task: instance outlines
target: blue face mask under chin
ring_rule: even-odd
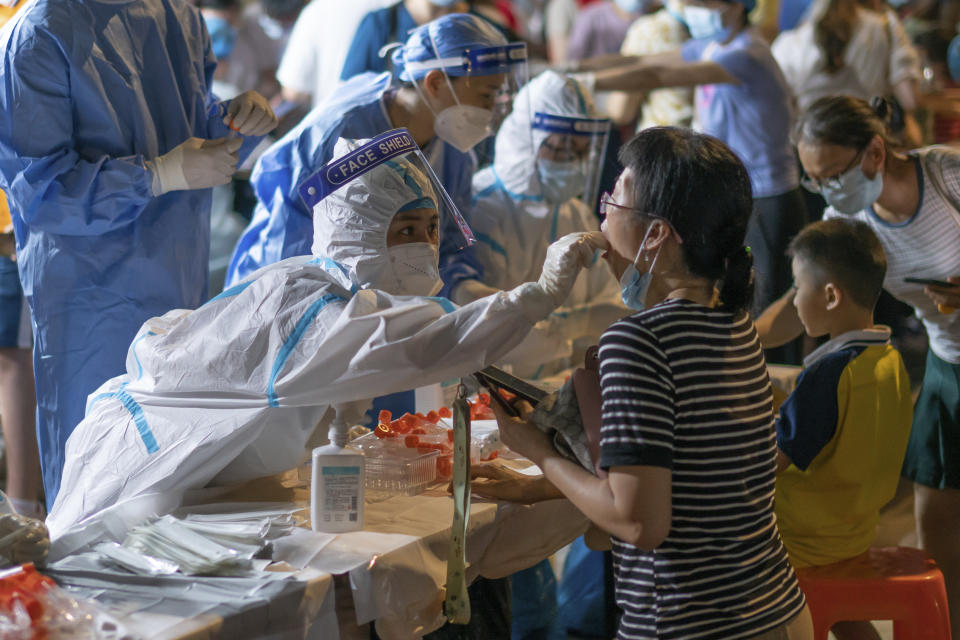
[[[723,26],[722,14],[719,10],[693,6],[684,6],[683,17],[693,39],[707,39],[719,41],[726,41],[730,34],[730,29]]]
[[[621,299],[626,307],[643,312],[646,308],[646,299],[652,279],[652,270],[659,255],[659,248],[648,271],[642,274],[636,269],[636,263],[639,259],[647,239],[652,229],[652,225],[648,229],[633,261],[629,264],[620,278],[621,294]]]

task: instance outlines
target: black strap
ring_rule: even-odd
[[[397,42],[404,42],[400,39],[399,28],[399,12],[402,4],[402,0],[394,4],[389,7],[389,33],[384,45],[391,44]],[[388,54],[386,57],[386,70],[394,73],[394,68],[392,55]]]

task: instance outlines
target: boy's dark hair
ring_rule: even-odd
[[[881,291],[886,270],[886,259],[882,245],[872,229],[865,223],[855,220],[831,219],[812,223],[803,228],[791,242],[788,249],[788,256],[802,261],[806,266],[815,270],[819,279],[834,282],[859,306],[870,309],[874,308]]]
[[[620,149],[619,158],[622,165],[632,171],[635,186],[634,206],[648,215],[667,220],[682,239],[683,257],[690,272],[701,277],[720,280],[720,301],[725,310],[736,311],[747,309],[751,304],[754,285],[751,254],[743,242],[752,207],[751,183],[744,165],[730,149],[718,139],[685,128],[653,127],[640,132]]]

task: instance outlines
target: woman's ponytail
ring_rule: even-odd
[[[728,312],[736,313],[749,308],[752,304],[755,284],[753,265],[753,258],[750,248],[746,246],[741,246],[732,252],[725,260],[725,272],[720,283],[720,304]]]

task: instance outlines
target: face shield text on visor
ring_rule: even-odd
[[[338,140],[337,157],[301,184],[298,191],[314,217],[314,254],[331,262],[349,276],[356,288],[376,288],[397,295],[432,295],[438,290],[437,251],[443,233],[455,233],[456,237],[446,239],[448,246],[467,247],[475,242],[472,232],[406,129],[395,129],[368,141]]]
[[[442,70],[446,84],[456,103],[436,113],[434,127],[436,135],[462,152],[467,152],[486,137],[494,135],[512,108],[513,98],[527,80],[527,52],[525,43],[513,43],[505,45],[467,49],[459,56],[420,61],[409,61],[404,64],[404,73],[418,78],[432,70]],[[418,82],[414,81],[414,86],[429,107],[433,109],[431,102],[424,93]],[[459,92],[454,86],[451,77],[462,79]]]
[[[609,119],[562,116],[536,112],[533,118],[532,129],[546,135],[537,150],[537,171],[544,197],[549,203],[559,205],[573,198],[580,198],[591,210],[595,207],[604,156],[609,136],[610,123]]]

